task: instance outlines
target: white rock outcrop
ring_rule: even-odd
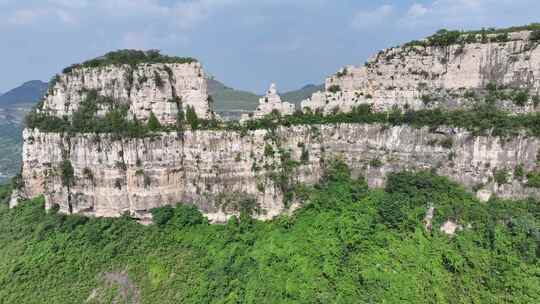
[[[96,91],[98,95],[110,97],[129,106],[129,112],[138,119],[146,120],[152,111],[162,124],[175,124],[178,111],[192,107],[200,118],[207,119],[212,115],[208,100],[207,81],[200,63],[194,62],[190,63],[142,63],[135,66],[127,65],[112,65],[92,68],[80,67],[58,76],[56,81],[45,97],[43,108],[44,112],[60,117],[73,115],[90,90]]]
[[[259,105],[254,113],[253,118],[258,119],[262,118],[267,115],[275,111],[279,112],[282,115],[293,115],[295,108],[293,104],[286,102],[282,102],[281,98],[277,92],[276,86],[273,82],[270,87],[266,93],[263,97],[259,99]]]
[[[469,100],[465,97],[468,90],[483,89],[488,83],[493,82],[502,85],[529,90],[531,96],[538,95],[540,84],[540,50],[539,43],[528,39],[529,31],[510,33],[508,42],[469,43],[459,44],[442,47],[413,45],[386,49],[373,56],[362,66],[347,66],[326,79],[324,92],[315,93],[312,97],[302,102],[302,109],[309,108],[313,111],[322,111],[327,114],[337,110],[347,112],[360,104],[370,104],[375,111],[389,110],[395,107],[403,109],[417,109],[428,108],[440,105],[451,108],[466,106]],[[510,101],[504,106],[515,112],[533,111],[535,107],[530,100],[524,107],[514,107]]]

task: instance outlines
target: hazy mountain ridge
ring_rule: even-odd
[[[24,83],[21,85],[0,95],[0,107],[12,106],[12,105],[24,103],[34,103],[38,101],[42,98],[48,87],[48,83],[38,80],[33,80]]]

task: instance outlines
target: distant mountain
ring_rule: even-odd
[[[251,92],[233,89],[214,79],[208,79],[208,90],[214,101],[214,108],[216,112],[231,111],[251,111],[255,110],[258,104],[258,101],[261,96]],[[283,101],[290,102],[299,105],[302,100],[310,97],[314,92],[325,89],[323,85],[315,85],[311,84],[305,86],[300,89],[283,93],[280,93]]]
[[[20,86],[0,95],[0,107],[10,106],[13,105],[26,103],[35,103],[39,101],[47,90],[48,84],[45,82],[38,80],[34,80],[26,82]]]
[[[254,93],[235,89],[226,86],[222,83],[213,79],[208,79],[208,92],[212,97],[214,101],[214,108],[215,112],[249,110],[252,111],[257,107],[259,96]]]
[[[324,90],[324,85],[316,85],[310,84],[305,86],[298,90],[291,91],[283,93],[282,96],[282,100],[293,103],[297,105],[299,105],[301,101],[302,101],[312,96],[315,92]]]

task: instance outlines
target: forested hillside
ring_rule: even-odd
[[[392,174],[385,189],[369,190],[364,181],[351,179],[348,169],[338,161],[330,164],[319,186],[296,188],[296,196],[305,206],[290,217],[283,216],[270,222],[257,222],[243,215],[240,220],[233,218],[225,225],[209,225],[199,212],[190,207],[154,209],[155,224],[143,227],[127,217],[116,219],[93,219],[44,212],[42,199],[26,202],[11,211],[2,203],[0,212],[0,303],[157,303],[208,303],[538,303],[540,299],[540,205],[535,200],[505,201],[496,199],[481,204],[458,185],[428,172]],[[464,227],[453,237],[440,232],[439,227],[449,218]],[[431,230],[425,230],[423,220],[429,207],[435,207]],[[7,191],[1,190],[0,199],[5,199]]]

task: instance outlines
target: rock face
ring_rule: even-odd
[[[259,99],[259,104],[256,110],[253,114],[252,118],[259,119],[273,112],[278,112],[282,115],[293,115],[295,108],[293,104],[286,102],[282,102],[281,98],[277,92],[276,86],[273,82],[270,87],[266,93],[263,97]],[[244,121],[246,118],[244,116]]]
[[[384,186],[387,173],[407,169],[436,171],[475,191],[480,200],[486,201],[493,195],[508,198],[540,197],[540,189],[526,186],[538,184],[538,173],[534,173],[535,180],[530,184],[524,176],[536,170],[540,140],[522,135],[511,138],[480,137],[463,130],[441,127],[435,130],[372,124],[330,124],[283,127],[252,131],[209,130],[154,133],[145,138],[120,138],[114,135],[44,133],[36,129],[24,131],[22,180],[24,185],[10,203],[16,205],[19,197],[31,197],[44,194],[47,208],[58,206],[61,212],[113,217],[128,213],[144,222],[151,220],[150,209],[161,206],[180,203],[193,204],[213,222],[222,222],[243,210],[260,219],[269,219],[299,205],[284,199],[286,191],[298,182],[312,184],[319,181],[327,161],[338,158],[347,163],[355,175],[365,177],[371,187]],[[537,42],[529,41],[530,32],[511,33],[507,42],[469,43],[439,47],[416,44],[383,50],[361,67],[347,67],[327,79],[325,92],[315,93],[312,98],[302,103],[303,108],[326,112],[347,111],[360,104],[368,104],[375,110],[445,107],[468,107],[471,89],[480,95],[489,83],[527,91],[528,99],[519,106],[504,100],[502,105],[515,112],[534,111],[536,106],[531,97],[538,92],[540,85],[540,49]],[[110,97],[113,102],[127,105],[132,118],[147,120],[152,112],[163,125],[176,123],[177,112],[192,107],[200,118],[214,117],[209,107],[206,81],[200,63],[185,63],[163,63],[72,68],[60,76],[45,98],[42,112],[60,117],[72,115],[90,93]],[[285,116],[293,113],[295,106],[282,102],[273,84],[261,101],[254,118],[259,118],[276,110]],[[105,107],[97,114],[105,115]]]
[[[175,124],[178,111],[185,110],[188,106],[192,107],[200,118],[208,119],[211,115],[208,101],[207,84],[201,64],[197,62],[191,63],[161,63],[130,65],[114,65],[90,68],[86,67],[79,67],[58,76],[55,83],[45,97],[43,111],[49,114],[60,117],[72,115],[79,107],[81,103],[90,91],[95,91],[99,95],[109,97],[128,105],[130,114],[140,120],[146,120],[152,111],[162,124]]]
[[[329,113],[338,109],[346,113],[354,107],[363,104],[371,104],[374,110],[389,110],[395,107],[406,109],[419,109],[440,106],[452,108],[466,106],[470,104],[467,92],[484,89],[490,83],[528,90],[531,95],[538,95],[540,84],[540,49],[537,42],[529,41],[530,31],[510,33],[508,42],[465,43],[450,45],[445,47],[435,46],[410,45],[386,49],[373,56],[362,66],[348,66],[326,79],[325,92],[317,92],[309,99],[302,102],[302,107]],[[530,100],[525,106],[515,107],[511,101],[504,102],[501,106],[514,112],[525,112],[534,110],[535,106]]]
[[[183,202],[195,205],[214,222],[224,222],[229,216],[237,214],[246,201],[254,200],[254,218],[268,219],[286,210],[289,206],[283,200],[282,186],[276,182],[285,170],[283,160],[294,160],[299,163],[287,177],[289,183],[316,183],[321,176],[325,160],[339,158],[346,162],[357,176],[364,176],[371,187],[384,185],[386,176],[389,172],[407,169],[419,169],[434,170],[439,174],[447,176],[471,189],[508,198],[540,197],[540,189],[525,187],[526,181],[513,176],[514,168],[521,164],[526,173],[536,168],[536,159],[540,146],[540,140],[521,136],[504,141],[494,137],[475,137],[465,131],[453,129],[441,129],[433,131],[402,126],[397,127],[357,124],[332,125],[282,127],[274,131],[260,130],[243,133],[227,131],[188,131],[182,134],[168,133],[146,139],[114,139],[108,136],[81,134],[70,137],[31,130],[24,130],[23,175],[25,187],[22,191],[26,198],[44,194],[48,209],[58,204],[61,212],[113,217],[127,212],[144,221],[150,218],[149,210],[155,207]],[[500,185],[493,180],[494,173],[505,168],[509,173],[508,183]],[[66,184],[65,165],[73,167],[73,175]]]

